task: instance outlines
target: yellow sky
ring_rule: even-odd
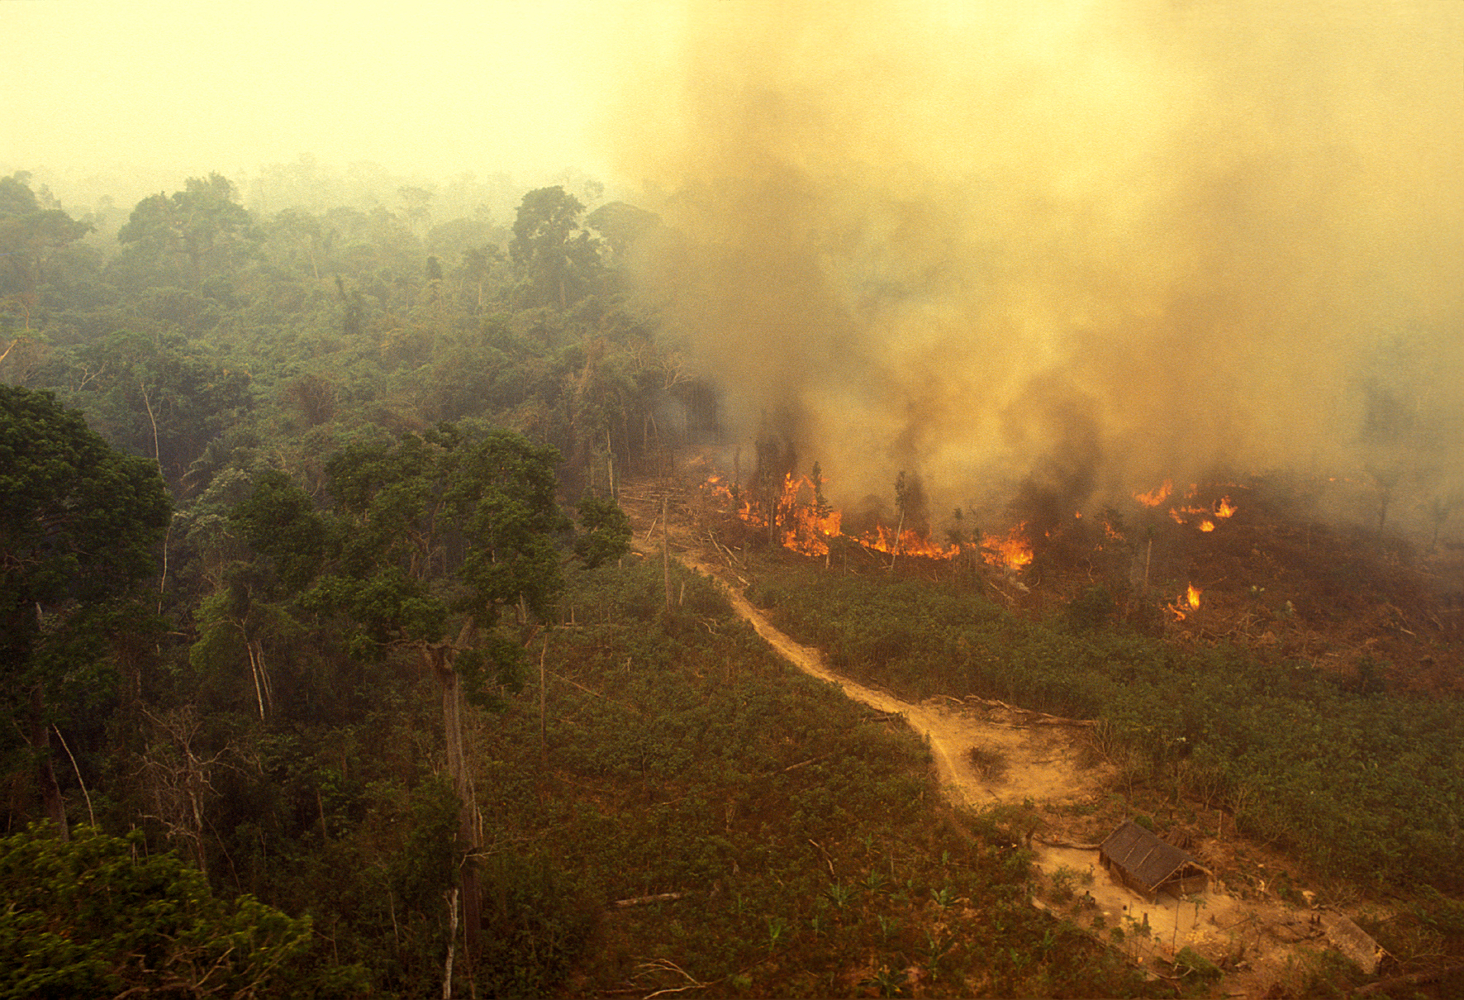
[[[129,166],[166,170],[180,179],[212,170],[235,175],[310,153],[337,166],[366,159],[393,171],[440,179],[471,171],[545,172],[574,167],[594,172],[599,165],[583,134],[627,16],[658,8],[647,4],[524,2],[319,3],[310,0],[182,3],[153,0],[9,0],[0,4],[0,33],[8,39],[0,102],[0,165],[11,169],[108,171]],[[638,35],[650,45],[670,18],[657,16]]]

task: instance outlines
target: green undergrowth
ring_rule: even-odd
[[[1321,874],[1390,889],[1428,885],[1451,893],[1464,892],[1464,852],[1459,849],[1464,806],[1464,702],[1362,692],[1304,663],[1259,659],[1236,647],[1183,647],[1064,612],[1040,621],[1025,620],[969,592],[935,584],[780,567],[749,594],[797,639],[828,651],[834,669],[912,700],[936,695],[996,697],[1050,713],[1098,720],[1096,747],[1118,765],[1127,787],[1180,795],[1233,812],[1243,832],[1294,852]]]
[[[660,566],[631,566],[575,575],[565,604],[573,623],[551,631],[544,649],[543,690],[534,676],[506,714],[489,720],[478,735],[480,798],[487,841],[485,919],[496,941],[485,956],[477,985],[496,996],[685,990],[694,996],[1143,996],[1153,989],[1118,954],[1030,905],[1031,858],[999,815],[955,815],[943,803],[934,784],[928,748],[899,721],[881,717],[777,660],[705,577],[680,575],[672,582],[676,605],[668,614]]]

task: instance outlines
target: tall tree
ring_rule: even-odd
[[[118,240],[124,244],[136,246],[144,256],[163,266],[178,258],[185,262],[187,283],[197,290],[207,275],[224,269],[236,262],[247,242],[254,239],[249,212],[238,203],[233,183],[217,173],[211,173],[208,178],[189,178],[184,190],[170,196],[160,193],[139,201],[128,222],[118,231]]]
[[[172,506],[153,462],[115,452],[75,411],[66,410],[48,393],[0,385],[0,697],[22,734],[24,744],[0,743],[10,757],[29,757],[47,815],[64,831],[67,820],[52,761],[50,734],[72,714],[96,706],[106,698],[112,677],[102,662],[108,640],[123,629],[123,617],[137,584],[157,571],[157,548]]]
[[[318,513],[312,500],[281,471],[264,472],[245,497],[231,504],[222,518],[215,511],[214,496],[228,500],[241,485],[248,487],[247,475],[232,469],[219,476],[191,512],[189,538],[204,557],[203,575],[214,587],[213,593],[203,598],[195,614],[200,637],[189,653],[193,665],[228,674],[236,664],[247,663],[247,688],[263,723],[274,709],[276,684],[270,664],[292,665],[310,657],[300,649],[308,628],[298,619],[296,604],[321,569],[329,541],[330,523]]]
[[[110,440],[154,459],[170,483],[180,486],[190,466],[216,436],[245,419],[253,403],[248,373],[225,365],[203,347],[176,336],[150,336],[121,329],[70,354],[76,372],[75,383],[84,387],[71,400],[84,405],[90,419]]]
[[[661,224],[661,219],[657,214],[623,202],[616,201],[602,205],[587,216],[586,223],[602,235],[610,248],[612,259],[618,262],[643,238],[657,229]]]
[[[39,300],[39,291],[45,279],[47,267],[54,256],[90,231],[91,225],[73,219],[60,208],[43,206],[28,186],[29,176],[23,172],[0,179],[0,246],[5,249],[0,255],[0,300],[9,312],[11,305],[23,313],[24,328],[30,329]]]
[[[580,222],[585,207],[560,186],[528,191],[519,207],[510,244],[510,256],[520,276],[519,297],[520,305],[527,308],[555,306],[562,310],[592,292],[602,273],[598,238]]]
[[[489,702],[495,684],[516,681],[529,632],[504,629],[501,617],[507,610],[521,631],[548,622],[562,585],[557,542],[570,523],[555,501],[557,453],[501,429],[478,437],[445,423],[425,434],[347,447],[328,462],[330,489],[350,527],[338,564],[315,588],[318,604],[343,612],[352,624],[350,646],[359,656],[385,656],[391,649],[411,649],[440,687],[448,765],[461,804],[459,838],[470,850],[481,844],[474,789],[463,749],[463,700]],[[478,877],[471,854],[463,864],[460,884],[469,957],[477,957],[480,922]]]
[[[310,917],[293,918],[246,895],[230,901],[214,896],[205,876],[172,853],[153,855],[140,851],[142,836],[109,837],[91,828],[66,844],[33,830],[0,839],[0,892],[8,903],[0,913],[0,997],[255,997],[263,995],[315,995],[335,974],[306,964],[312,933]],[[343,978],[360,988],[360,969],[350,967]]]
[[[414,233],[425,233],[430,226],[431,214],[430,202],[434,194],[433,189],[410,185],[398,187],[398,193],[405,206],[405,212],[409,225]]]

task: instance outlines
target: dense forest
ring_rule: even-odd
[[[528,646],[556,619],[567,576],[623,554],[628,530],[609,493],[621,467],[641,467],[711,413],[709,398],[617,290],[617,255],[655,216],[614,202],[591,214],[560,186],[526,193],[510,228],[479,215],[430,226],[429,192],[402,187],[402,209],[247,212],[230,180],[216,174],[142,200],[106,240],[96,238],[100,218],[76,219],[23,173],[0,180],[4,349],[5,618],[7,825],[6,885],[14,899],[58,885],[23,886],[39,849],[26,824],[45,818],[63,842],[76,823],[80,854],[55,857],[62,868],[174,849],[186,860],[129,873],[116,890],[134,901],[158,890],[171,908],[152,925],[119,930],[122,952],[88,951],[50,915],[10,928],[7,995],[101,995],[137,986],[182,993],[224,981],[240,996],[320,955],[324,920],[350,923],[349,944],[333,929],[319,989],[420,995],[422,978],[441,979],[461,911],[468,980],[481,957],[480,864],[465,862],[484,842],[472,789],[483,750],[467,755],[464,734],[522,684]],[[338,893],[382,896],[390,921],[363,934],[358,903],[323,901]],[[197,902],[201,875],[225,895],[267,900],[268,921],[236,905]],[[118,918],[131,905],[119,897],[106,913],[70,914],[93,927]],[[56,939],[39,967],[26,936],[40,926]],[[559,504],[578,501],[578,529]]]
[[[628,292],[627,269],[661,222],[652,212],[559,185],[524,192],[510,221],[482,209],[439,222],[431,190],[401,186],[393,203],[246,210],[232,181],[215,173],[139,201],[127,216],[73,215],[23,173],[0,180],[0,523],[5,829],[0,844],[0,997],[159,996],[907,995],[1204,996],[1220,970],[1198,959],[1157,976],[1051,910],[1032,907],[1031,809],[957,810],[944,804],[926,747],[895,719],[868,712],[778,661],[706,576],[638,556],[620,495],[626,481],[670,483],[683,456],[718,433],[718,393],[681,350],[674,330]],[[1121,809],[1224,808],[1242,833],[1283,850],[1335,892],[1401,893],[1393,917],[1370,928],[1397,954],[1458,955],[1464,949],[1457,693],[1431,704],[1387,692],[1379,671],[1338,680],[1233,646],[1177,650],[1099,587],[1025,618],[994,601],[972,574],[842,574],[773,547],[753,597],[848,673],[914,697],[983,695],[1098,722],[1099,751],[1120,762]],[[1298,972],[1284,995],[1331,994],[1363,981],[1357,970],[1322,964]]]

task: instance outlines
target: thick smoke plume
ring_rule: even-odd
[[[1464,492],[1464,5],[1434,2],[1285,4],[1115,0],[1106,3],[694,4],[666,52],[644,52],[604,121],[618,171],[644,181],[648,203],[667,221],[657,245],[644,248],[643,291],[663,306],[748,441],[771,419],[792,427],[798,456],[822,463],[835,502],[888,493],[900,470],[918,474],[938,511],[992,492],[1037,489],[1074,505],[1218,472],[1397,477],[1421,500]]]

